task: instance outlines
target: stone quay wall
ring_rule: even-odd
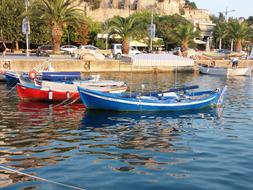
[[[0,59],[0,71],[5,71],[28,72],[32,70],[39,65],[41,65],[46,62],[50,62],[52,67],[57,71],[71,71],[88,72],[86,73],[95,72],[151,72],[149,71],[164,72],[171,71],[176,69],[179,70],[197,70],[197,67],[177,67],[179,68],[173,67],[136,67],[131,65],[131,63],[128,63],[117,60],[110,59],[101,61],[90,61],[74,59],[52,59],[52,60],[33,58],[17,58],[15,59]],[[215,66],[220,67],[231,67],[231,60],[195,60],[196,65],[201,64],[211,65],[211,61],[215,61]],[[253,60],[239,60],[239,67],[253,67]],[[46,63],[44,67],[46,70]]]
[[[71,59],[62,60],[60,59],[54,59],[50,60],[51,66],[57,71],[74,71],[85,72],[89,73],[94,72],[96,73],[99,72],[148,72],[152,71],[159,72],[164,72],[171,71],[176,69],[181,70],[194,70],[194,67],[177,67],[179,68],[171,67],[136,67],[131,65],[131,63],[128,63],[117,60],[90,61]],[[47,61],[46,59],[25,59],[19,58],[17,59],[10,59],[0,60],[0,71],[9,71],[24,72],[28,72],[41,65]],[[44,64],[44,69],[46,69],[48,65]]]

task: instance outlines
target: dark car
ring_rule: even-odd
[[[217,50],[217,53],[226,54],[230,54],[232,52],[230,50],[224,49],[221,49]]]
[[[53,48],[53,46],[51,45],[41,45],[43,46],[39,46],[36,51],[36,55],[39,56],[48,56],[51,52],[52,54]]]

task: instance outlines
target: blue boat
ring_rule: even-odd
[[[81,72],[42,72],[41,80],[42,78],[42,80],[53,81],[66,81],[81,80]]]
[[[6,83],[9,85],[14,85],[18,83],[19,81],[19,74],[18,74],[15,72],[11,71],[7,71],[4,76],[5,78]]]
[[[50,72],[44,71],[40,73],[35,73],[34,71],[28,72],[30,73],[25,72],[20,74],[12,71],[9,71],[5,73],[5,79],[8,85],[9,84],[14,85],[19,82],[19,77],[21,76],[28,79],[29,77],[33,75],[34,77],[42,80],[53,81],[59,81],[66,82],[76,80],[81,80],[81,73],[79,72]]]
[[[82,102],[83,102],[87,109],[111,110],[118,111],[172,111],[195,110],[213,106],[222,105],[224,94],[227,88],[226,85],[224,88],[220,89],[204,91],[194,92],[188,92],[189,87],[185,88],[171,89],[165,92],[155,92],[147,94],[140,94],[126,93],[114,94],[94,91],[79,87],[78,88]]]

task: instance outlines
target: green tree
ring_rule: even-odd
[[[24,35],[22,33],[22,21],[24,17],[23,14],[25,9],[24,6],[24,2],[19,0],[6,0],[2,2],[0,6],[1,9],[0,14],[0,24],[1,38],[8,41],[15,43],[15,49],[18,50],[19,48],[18,42],[23,39],[24,39]]]
[[[47,44],[51,43],[51,40],[50,29],[47,25],[43,24],[40,19],[40,15],[27,15],[29,16],[31,32],[29,36],[30,43],[32,44],[39,45],[43,44]],[[41,5],[41,3],[37,1],[36,1],[29,6],[29,10],[37,10]]]
[[[214,24],[217,24],[222,22],[226,22],[225,17],[222,13],[219,13],[219,16],[211,15],[210,14],[210,18]]]
[[[249,37],[249,32],[250,30],[247,22],[244,22],[246,21],[240,23],[238,20],[230,20],[228,24],[228,37],[233,40],[235,40],[235,50],[238,52],[240,52],[244,43]]]
[[[197,9],[197,7],[195,3],[196,2],[192,2],[188,0],[185,0],[185,6],[191,9]]]
[[[180,43],[177,38],[175,38],[174,34],[173,36],[175,28],[179,25],[187,25],[191,23],[183,17],[177,14],[173,14],[175,15],[163,16],[159,17],[157,21],[155,21],[157,25],[157,35],[160,39],[161,38],[166,42],[170,44],[175,44],[180,45]]]
[[[173,34],[172,32],[172,37],[173,37],[175,41],[179,42],[179,43],[181,47],[181,51],[183,52],[187,50],[189,45],[190,44],[194,44],[194,38],[195,38],[199,36],[199,32],[196,30],[195,32],[194,26],[191,24],[185,24],[187,25],[180,24],[175,28]]]
[[[137,26],[136,18],[135,17],[131,17],[125,18],[119,16],[115,16],[109,23],[110,31],[111,36],[112,34],[120,36],[122,41],[122,52],[123,54],[127,54],[129,53],[130,43],[130,38],[132,38]]]
[[[90,43],[94,45],[96,42],[97,38],[97,34],[102,32],[102,23],[101,23],[97,21],[95,21],[90,18],[87,19],[89,31],[88,36],[89,40],[89,44]]]
[[[88,43],[89,39],[89,28],[88,23],[86,20],[79,28],[78,26],[76,33],[77,31],[77,36],[76,41],[79,45],[80,44],[86,45]]]
[[[53,49],[53,53],[59,53],[60,49],[61,40],[63,33],[63,29],[69,25],[75,26],[79,26],[82,22],[82,15],[80,11],[80,10],[76,4],[76,0],[41,0],[41,5],[37,10],[33,10],[33,14],[38,15],[40,15],[40,19],[51,28],[51,34]]]
[[[139,24],[135,24],[135,29],[132,36],[135,40],[138,40],[149,37],[148,30],[148,28],[151,22],[151,12],[149,11],[144,11],[140,12],[137,12],[131,15],[131,19],[135,19],[135,22]],[[158,21],[159,16],[158,14],[154,14],[153,17],[154,23],[157,24],[157,19]]]

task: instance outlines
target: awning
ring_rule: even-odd
[[[156,67],[160,66],[171,67],[177,67],[190,66],[194,66],[194,60],[188,58],[184,58],[179,56],[168,54],[137,54],[139,55],[135,55],[131,56],[131,61],[133,66],[148,67]]]
[[[130,46],[135,47],[148,47],[148,45],[146,43],[138,41],[131,41],[130,44]]]

